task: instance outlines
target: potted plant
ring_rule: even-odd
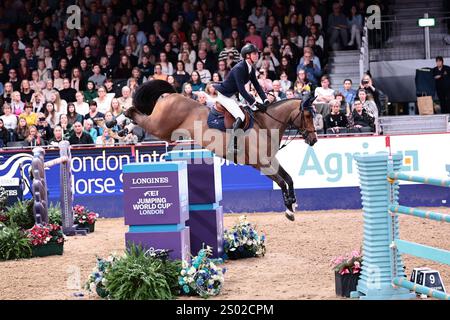
[[[336,257],[332,260],[332,266],[335,273],[335,278],[336,294],[340,296],[350,297],[350,292],[355,291],[361,270],[362,258],[361,250],[355,250],[350,253],[344,256],[340,256]]]
[[[207,298],[211,296],[215,296],[219,294],[224,282],[224,275],[227,269],[218,267],[214,262],[215,261],[209,258],[212,254],[212,248],[208,246],[206,249],[201,249],[196,257],[192,257],[190,264],[184,260],[182,263],[182,270],[181,270],[178,282],[181,288],[181,292],[186,295],[198,295],[203,298]],[[221,259],[215,262],[222,263]]]
[[[265,235],[259,235],[255,226],[248,222],[246,216],[239,217],[238,223],[229,230],[224,230],[224,251],[225,253],[224,258],[235,259],[259,256],[264,256],[266,250],[265,245]]]
[[[92,292],[96,292],[101,298],[106,298],[110,295],[106,287],[107,281],[105,276],[114,264],[119,258],[113,254],[108,257],[104,259],[97,257],[97,264],[90,276],[85,286],[86,289]]]
[[[74,217],[74,223],[77,224],[79,229],[87,229],[90,233],[95,231],[95,223],[98,217],[98,214],[89,210],[85,207],[80,205],[76,205],[73,209]]]
[[[60,225],[54,224],[49,224],[45,225],[34,225],[31,229],[27,230],[27,236],[31,244],[32,252],[32,257],[42,257],[52,255],[62,255],[65,238]]]

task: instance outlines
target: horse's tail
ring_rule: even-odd
[[[133,98],[133,105],[142,113],[149,115],[153,112],[154,107],[158,99],[162,94],[167,93],[176,93],[176,90],[167,82],[163,80],[153,80],[146,82],[137,88]]]

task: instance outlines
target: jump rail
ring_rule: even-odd
[[[425,177],[407,174],[399,172],[403,159],[400,153],[390,157],[386,154],[378,154],[376,155],[359,155],[355,157],[357,163],[360,179],[363,209],[364,213],[364,227],[363,260],[361,276],[358,282],[357,291],[352,292],[351,296],[363,299],[407,299],[414,298],[416,294],[411,294],[409,290],[440,299],[450,300],[450,295],[409,281],[405,277],[401,254],[407,254],[445,264],[450,265],[450,251],[403,240],[399,238],[399,228],[398,215],[402,214],[443,222],[450,222],[450,215],[446,214],[402,206],[398,204],[399,186],[399,180],[415,182],[450,188],[450,180]]]

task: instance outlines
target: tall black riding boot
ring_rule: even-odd
[[[233,124],[232,131],[232,132],[227,150],[227,153],[230,154],[234,154],[234,152],[239,152],[239,150],[235,149],[235,143],[237,144],[236,138],[237,139],[236,135],[236,131],[242,127],[243,123],[242,119],[238,117]]]

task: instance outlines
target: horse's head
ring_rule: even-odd
[[[311,106],[315,98],[309,97],[305,98],[307,99],[302,100],[299,109],[292,113],[291,121],[293,124],[300,132],[305,141],[308,145],[313,146],[318,140],[314,124],[315,109]]]

